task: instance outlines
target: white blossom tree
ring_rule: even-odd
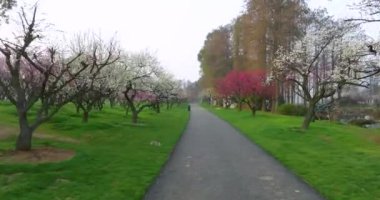
[[[16,6],[17,3],[16,0],[0,0],[0,22],[2,22],[1,18],[4,19],[5,22],[8,22],[9,20],[9,16],[7,15],[7,11],[8,11]]]
[[[347,21],[353,21],[361,23],[365,23],[380,22],[380,0],[361,0],[361,1],[351,6],[355,9],[359,11],[362,17],[359,17],[347,19]]]
[[[272,72],[274,78],[284,81],[292,82],[296,85],[297,93],[300,96],[307,102],[308,110],[302,125],[302,129],[308,129],[313,117],[317,103],[326,98],[331,97],[337,93],[343,86],[348,85],[367,87],[368,85],[367,78],[380,72],[378,57],[369,52],[366,44],[367,40],[366,36],[361,33],[356,26],[348,23],[334,21],[328,17],[312,21],[306,30],[306,35],[300,40],[296,42],[290,51],[285,51],[282,47],[277,53]]]
[[[93,34],[87,33],[89,34],[80,34],[76,36],[75,40],[73,40],[71,47],[75,52],[85,52],[75,64],[79,67],[84,59],[90,66],[79,76],[72,82],[72,89],[79,93],[72,101],[77,108],[77,111],[83,111],[83,116],[82,121],[86,123],[89,117],[89,113],[94,109],[101,110],[106,99],[109,96],[114,92],[113,87],[110,83],[109,79],[113,69],[120,56],[120,49],[117,45],[117,42],[113,39],[107,42],[102,39],[100,35]]]
[[[16,150],[29,151],[32,147],[32,136],[35,130],[43,123],[47,121],[53,116],[66,104],[71,101],[79,94],[85,91],[85,87],[80,87],[76,90],[72,89],[74,81],[79,77],[87,70],[95,72],[98,67],[95,63],[101,62],[93,56],[94,51],[88,52],[80,50],[76,51],[70,51],[47,46],[43,36],[44,26],[36,19],[37,7],[35,6],[31,12],[31,17],[23,8],[19,15],[20,19],[21,33],[15,33],[15,38],[12,40],[0,38],[0,68],[1,72],[0,79],[0,89],[5,97],[16,107],[18,117],[20,132],[17,139],[16,146]],[[34,116],[31,111],[32,108],[36,111]],[[96,73],[91,73],[91,76],[96,76]]]
[[[110,78],[111,84],[118,95],[118,99],[125,108],[127,115],[131,110],[132,118],[132,123],[137,123],[139,114],[146,108],[153,108],[158,114],[160,111],[160,105],[165,102],[167,103],[167,108],[170,108],[172,104],[170,102],[174,101],[178,96],[180,86],[179,82],[175,80],[173,76],[165,71],[161,66],[156,57],[147,51],[125,54],[116,65]]]
[[[121,58],[120,61],[115,65],[112,73],[109,78],[110,84],[116,92],[119,99],[124,106],[127,112],[131,110],[132,116],[132,122],[137,124],[139,112],[140,114],[145,108],[152,107],[154,103],[155,97],[152,91],[152,86],[157,79],[157,74],[161,72],[162,70],[156,57],[154,57],[151,53],[147,52],[141,52],[137,53],[124,54]]]
[[[180,92],[180,84],[177,80],[176,81],[172,75],[164,71],[161,72],[156,74],[156,79],[151,85],[150,89],[153,94],[154,94],[155,98],[153,107],[158,112],[156,113],[160,113],[160,107],[162,103],[166,103],[166,108],[169,110],[177,99]]]

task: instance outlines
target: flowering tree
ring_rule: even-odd
[[[1,23],[1,18],[3,18],[7,23],[9,20],[9,18],[7,14],[7,11],[11,9],[16,6],[17,3],[16,0],[0,0],[0,21]]]
[[[161,67],[155,56],[148,52],[140,52],[138,53],[125,53],[121,55],[119,60],[110,67],[108,67],[104,70],[107,75],[106,81],[107,89],[108,87],[111,93],[109,97],[111,103],[117,101],[125,108],[127,116],[131,110],[132,118],[132,123],[137,123],[139,114],[146,108],[152,108],[159,112],[160,112],[160,104],[165,101],[167,102],[177,96],[179,85],[177,81]]]
[[[265,70],[254,70],[249,72],[248,73],[247,77],[248,76],[246,85],[247,85],[246,97],[245,102],[249,107],[253,115],[255,115],[256,111],[257,110],[258,110],[260,105],[265,105],[265,100],[272,100],[274,96],[275,92],[275,88],[273,84],[273,83],[268,81],[267,74]]]
[[[320,17],[309,24],[306,30],[306,35],[301,39],[296,42],[291,50],[287,51],[281,48],[277,53],[272,72],[274,77],[282,81],[291,82],[297,85],[297,94],[303,98],[308,104],[308,110],[303,122],[302,126],[303,130],[308,128],[314,114],[315,108],[318,102],[325,98],[331,97],[346,85],[361,86],[365,87],[368,86],[367,78],[380,72],[376,56],[371,55],[366,46],[366,36],[360,33],[356,26],[341,22],[336,22],[327,17]]]
[[[151,87],[151,91],[155,96],[156,98],[154,102],[154,107],[158,114],[160,111],[160,104],[162,103],[166,103],[166,108],[169,109],[171,108],[173,104],[177,99],[180,92],[180,85],[178,81],[176,81],[172,75],[164,72],[162,72],[157,74],[157,78],[155,82],[154,81]]]
[[[380,22],[380,1],[378,0],[361,0],[361,1],[353,5],[353,6],[355,9],[360,11],[363,16],[363,14],[367,17],[353,18],[346,20],[348,21],[355,21],[361,23],[367,23],[376,22]]]
[[[68,54],[61,53],[55,48],[47,48],[43,43],[37,44],[42,38],[41,24],[36,19],[37,7],[32,10],[32,14],[29,18],[27,14],[23,9],[20,15],[21,25],[22,31],[20,35],[16,35],[14,40],[9,40],[0,38],[0,53],[2,53],[0,67],[1,72],[0,81],[0,87],[3,94],[16,108],[18,116],[20,131],[16,144],[16,150],[30,150],[32,143],[32,136],[37,127],[48,120],[59,111],[62,106],[69,102],[85,89],[81,87],[77,90],[72,90],[72,84],[85,70],[89,69],[96,70],[94,66],[95,58],[91,55],[81,50],[77,52],[73,51]],[[29,118],[31,114],[30,111],[32,107],[37,110],[35,117]]]
[[[261,102],[265,99],[271,97],[274,92],[272,85],[267,82],[267,78],[265,70],[254,70],[252,71],[232,71],[223,78],[219,83],[216,89],[218,94],[225,98],[231,98],[235,100],[239,105],[239,110],[241,110],[243,103],[246,103],[254,116]]]
[[[245,80],[247,77],[245,73],[234,70],[234,71],[229,72],[223,79],[219,80],[217,85],[216,88],[217,93],[221,95],[222,97],[227,98],[232,98],[234,102],[238,103],[238,109],[241,110],[244,102],[245,97],[245,93],[247,86]]]
[[[143,111],[145,108],[152,107],[154,104],[155,95],[152,92],[151,88],[157,78],[156,74],[162,70],[156,58],[147,52],[138,53],[124,56],[119,67],[120,70],[116,71],[115,77],[117,77],[118,83],[116,84],[121,85],[123,96],[123,100],[126,102],[127,106],[126,108],[132,112],[132,123],[137,123],[139,113]]]
[[[110,83],[108,79],[113,69],[114,64],[119,60],[120,51],[113,39],[106,43],[98,35],[84,34],[82,35],[78,35],[74,41],[71,48],[77,49],[86,53],[78,60],[87,60],[90,65],[86,70],[72,82],[72,90],[78,91],[78,95],[71,101],[77,106],[77,111],[82,110],[83,112],[83,122],[87,122],[89,117],[89,113],[95,108],[99,110],[102,108],[107,96],[111,95],[114,90],[114,86],[109,84]],[[80,62],[76,62],[77,65],[80,65]],[[80,90],[84,90],[81,93]]]
[[[126,85],[126,90],[124,93],[125,100],[128,105],[127,109],[131,111],[132,113],[132,123],[137,123],[139,114],[146,108],[153,107],[155,103],[156,97],[155,95],[148,91],[143,91],[133,88],[133,86],[128,85],[127,87]]]

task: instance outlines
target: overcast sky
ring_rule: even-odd
[[[40,8],[48,22],[52,23],[57,28],[63,31],[68,35],[72,35],[76,33],[92,30],[96,32],[101,32],[103,36],[108,37],[116,34],[125,50],[131,51],[148,50],[155,53],[164,67],[174,74],[180,79],[195,80],[199,79],[199,64],[197,60],[197,54],[202,46],[207,34],[213,29],[230,22],[242,12],[243,8],[244,0],[109,0],[105,1],[91,0],[39,0]],[[326,7],[331,14],[340,17],[353,16],[353,12],[348,9],[347,5],[356,0],[310,0],[310,6],[314,8],[321,7]],[[369,28],[371,35],[374,36],[379,32],[379,28]],[[371,24],[372,27],[378,26],[378,24]]]

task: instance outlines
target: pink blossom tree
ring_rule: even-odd
[[[246,76],[245,80],[246,84],[245,94],[245,98],[244,102],[247,104],[251,111],[254,116],[256,112],[259,109],[261,105],[265,105],[265,101],[267,100],[271,100],[273,98],[275,91],[274,85],[270,82],[268,81],[267,74],[265,70],[257,69],[259,70],[250,71],[246,72]]]
[[[260,104],[263,100],[271,97],[273,93],[273,88],[271,84],[267,82],[266,70],[254,70],[252,71],[232,71],[226,75],[223,79],[221,79],[217,85],[216,90],[219,95],[224,98],[232,98],[238,105],[239,110],[241,110],[244,103],[249,107],[254,116]]]
[[[245,95],[245,91],[247,87],[246,83],[245,85],[245,81],[246,77],[244,72],[236,71],[230,71],[224,78],[220,80],[219,81],[216,87],[216,91],[223,97],[227,98],[229,97],[233,99],[233,101],[237,103],[239,111],[242,110],[243,102],[244,104]]]

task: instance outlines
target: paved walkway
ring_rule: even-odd
[[[322,198],[312,189],[282,166],[282,165],[240,134],[228,124],[202,108],[196,105],[192,105],[192,111],[190,120],[187,129],[162,173],[148,192],[145,197],[146,200],[321,200]]]

